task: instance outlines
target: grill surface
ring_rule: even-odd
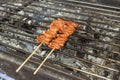
[[[10,72],[13,72],[12,76],[16,78],[18,80],[26,80],[30,78],[28,78],[20,77],[22,78],[15,77],[15,76],[15,75],[20,76],[20,73],[25,74],[29,74],[25,76],[29,76],[31,75],[30,79],[37,79],[43,76],[43,79],[47,80],[59,80],[57,79],[64,80],[102,80],[106,79],[111,80],[119,80],[120,60],[120,9],[117,7],[108,6],[104,5],[96,4],[89,3],[75,0],[76,1],[68,0],[57,0],[29,1],[25,0],[27,1],[13,2],[9,1],[0,3],[0,38],[0,61],[5,62],[0,65],[0,71],[6,72],[6,68],[9,68],[9,66],[5,67],[4,67],[7,60],[10,66],[12,63],[15,68],[17,68],[16,64],[20,65],[23,61],[33,50],[38,44],[37,40],[35,39],[37,35],[43,34],[42,33],[42,31],[48,28],[49,28],[49,24],[54,20],[58,18],[63,18],[61,19],[69,20],[75,22],[80,26],[82,26],[82,28],[77,28],[76,32],[71,36],[63,48],[59,50],[54,52],[54,53],[45,64],[39,73],[40,76],[32,76],[33,71],[39,64],[44,58],[45,56],[50,50],[44,45],[37,53],[30,61],[25,67],[24,70],[19,71],[21,72],[15,74],[15,69]],[[26,71],[31,71],[31,73],[30,74],[25,72]],[[45,79],[44,75],[48,77]]]

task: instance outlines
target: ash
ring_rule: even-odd
[[[96,41],[89,41],[82,38],[80,39],[79,40],[79,35],[81,35],[94,39],[101,40],[114,43],[120,43],[120,41],[115,39],[111,39],[111,38],[93,34],[82,31],[79,30],[79,31],[72,35],[74,38],[70,37],[70,38],[64,47],[59,51],[52,54],[50,58],[60,62],[69,66],[76,67],[83,70],[100,75],[109,78],[113,78],[114,74],[114,72],[103,69],[104,68],[97,67],[94,65],[90,65],[81,61],[75,59],[64,55],[64,53],[68,54],[69,53],[76,57],[79,57],[89,61],[93,62],[106,66],[110,67],[115,68],[115,63],[109,63],[105,60],[98,57],[95,57],[90,55],[84,54],[78,51],[79,50],[93,54],[96,54],[100,56],[107,57],[113,57],[114,59],[114,55],[106,51],[99,50],[95,50],[95,49],[90,47],[78,45],[71,45],[71,43],[70,41],[74,40],[75,43],[82,43],[86,45],[91,45],[104,48],[105,49],[112,51],[118,51],[118,53],[120,49],[119,47],[115,47],[111,45],[103,43]],[[12,31],[35,36],[39,34],[42,34],[42,31],[49,27],[49,24],[42,22],[45,21],[52,21],[56,19],[47,16],[49,15],[54,17],[58,17],[68,19],[65,17],[77,19],[82,19],[86,20],[90,18],[88,17],[81,16],[79,15],[75,15],[71,13],[57,11],[55,10],[47,9],[44,7],[54,8],[62,10],[74,12],[78,13],[82,13],[86,12],[82,9],[77,7],[75,8],[71,6],[65,6],[61,4],[57,5],[53,3],[47,2],[49,3],[42,1],[44,2],[38,3],[34,3],[27,7],[23,10],[18,12],[18,14],[25,15],[29,15],[29,17],[21,17],[17,15],[14,15],[10,17],[13,18],[19,19],[24,22],[26,22],[28,27],[26,27],[20,26],[24,28],[28,28],[32,31],[34,31],[34,33],[32,34],[28,32],[21,30],[16,29],[12,27],[7,26],[3,26],[2,29],[6,30],[10,30]],[[26,42],[15,39],[10,39],[12,38],[1,36],[0,34],[0,42],[4,43],[17,48],[24,50],[24,51],[31,52],[35,49],[36,45],[34,45],[31,43]],[[120,35],[119,33],[110,32],[106,31],[103,29],[96,28],[91,25],[97,25],[89,23],[90,26],[86,26],[82,25],[82,29],[87,30],[93,32],[100,33],[111,36],[116,37]],[[36,42],[38,41],[34,38],[29,37],[18,34],[13,33],[9,31],[3,31],[2,34],[7,35],[18,38],[19,40],[19,38],[30,41]],[[96,24],[102,28],[111,29],[116,31],[120,31],[120,28],[106,25],[102,25]],[[39,49],[36,55],[41,56],[42,56],[46,55],[48,51]],[[103,80],[92,76],[86,75],[92,80]],[[95,21],[101,21],[105,22],[107,20],[95,19],[93,18],[90,20]],[[32,25],[37,24],[39,25],[44,27],[42,28],[38,26],[36,27]],[[67,47],[75,48],[79,49],[77,50],[72,50]],[[32,5],[44,6],[43,7],[45,8],[40,7],[36,7]],[[1,47],[0,48],[0,49],[5,50],[6,50],[5,48]],[[6,15],[6,13],[2,13],[2,15]],[[0,7],[1,10],[4,10],[2,9],[4,8]],[[33,13],[31,13],[27,11],[31,11]],[[74,37],[76,34],[78,37]],[[72,70],[74,71],[72,72],[78,72],[76,71]],[[59,52],[61,52],[62,51],[61,55]],[[2,5],[6,6],[5,4]],[[25,23],[24,26],[26,26]],[[58,6],[60,7],[55,7]],[[42,14],[44,15],[39,15]],[[113,21],[112,23],[114,24]],[[12,7],[11,5],[10,7]]]

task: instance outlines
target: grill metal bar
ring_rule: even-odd
[[[119,72],[118,71],[107,67],[108,67],[102,66],[92,62],[90,62],[83,59],[81,59],[79,58],[79,60],[85,61],[84,62],[90,63],[98,66],[104,68],[111,70]],[[31,43],[30,41],[24,40],[22,39],[23,41],[26,41]],[[24,36],[29,37],[29,36],[25,35]],[[13,37],[10,37],[13,38]],[[32,43],[34,43],[32,42]],[[22,34],[23,35],[23,34]],[[8,37],[8,36],[7,37]],[[19,40],[19,39],[18,39]],[[21,40],[21,39],[20,39]]]
[[[27,37],[31,37],[26,35],[27,34],[21,34],[21,33],[19,34]],[[33,43],[33,42],[25,40],[22,39],[22,40],[28,42]],[[11,37],[12,38],[16,39],[17,38]],[[15,31],[14,33],[16,33]],[[33,38],[32,36],[31,38]],[[37,44],[36,42],[35,44]],[[17,32],[17,34],[18,34],[18,33]],[[2,35],[3,35],[3,34],[2,33]],[[8,36],[7,35],[7,37],[8,37]],[[19,38],[18,39],[19,41]],[[21,40],[21,39],[20,39],[20,40]]]
[[[110,6],[109,7],[103,7],[107,5],[101,5],[101,7],[99,7],[99,5],[92,7],[93,6],[93,4],[90,6],[89,4],[90,4],[89,2],[87,5],[83,3],[85,3],[80,1],[78,3],[73,1],[70,1],[71,0],[63,1],[63,0],[62,1],[59,1],[59,0],[53,0],[49,2],[62,3],[62,4],[66,4],[66,5],[73,5],[73,6],[78,6],[86,9],[99,10],[99,11],[104,11],[105,12],[111,13],[112,12],[112,13],[120,13],[120,12],[118,12],[120,10],[118,7]],[[118,11],[110,9],[110,8],[114,8],[117,9]],[[81,4],[81,5],[78,5],[78,4]],[[109,11],[108,8],[109,8]],[[49,0],[48,0],[49,1]],[[74,3],[74,4],[73,4]],[[89,5],[89,6],[88,6]]]
[[[78,74],[72,75],[67,71],[62,70],[64,69],[60,69],[57,67],[55,65],[53,69],[53,66],[46,64],[48,65],[44,64],[43,67],[48,69],[51,70],[57,74],[57,73],[61,74],[65,76],[65,75],[69,77],[70,78],[78,80],[82,80],[80,79],[85,80],[87,79],[81,77],[75,76]],[[10,54],[10,52],[5,52],[7,51],[0,50],[2,52],[8,54],[6,55],[10,55],[10,57],[15,57],[17,59],[21,59],[22,60],[26,58],[26,57],[22,55],[23,56],[21,56],[14,51],[13,50]],[[30,62],[32,63],[30,64],[39,65],[39,62],[38,61],[42,59],[40,58],[32,57],[35,58],[29,61]],[[27,68],[29,68],[28,66]],[[12,53],[14,54],[11,54]],[[49,62],[50,62],[50,61],[49,60]],[[32,68],[32,70],[33,70],[33,69]],[[40,72],[40,74],[41,74],[41,73]]]
[[[110,53],[115,53],[116,54],[116,52],[114,51],[111,52],[111,51],[108,51],[108,52],[110,52]],[[107,51],[107,50],[104,49],[100,49],[100,50]],[[115,62],[117,62],[120,63],[120,62],[115,60]],[[96,48],[94,47],[94,48],[99,50],[99,48]],[[30,43],[33,43],[33,42],[30,42]],[[34,43],[34,44],[37,44],[37,43]],[[25,36],[27,37],[26,35],[24,35]],[[26,42],[28,42],[27,40]],[[80,44],[81,46],[82,44]],[[90,47],[92,47],[91,45]],[[119,52],[117,52],[119,54]],[[112,61],[114,61],[113,59]],[[30,37],[33,38],[33,37]],[[87,46],[89,46],[87,45]],[[17,28],[16,28],[17,29]],[[23,34],[22,35],[23,35]],[[29,37],[29,36],[28,36]],[[35,38],[35,37],[34,37]]]
[[[89,25],[87,24],[85,23],[88,22],[87,20],[79,19],[72,18],[63,16],[61,17],[72,20],[80,24]],[[99,26],[90,25],[93,26],[91,27],[102,29],[113,32],[118,32],[116,33],[120,32],[115,30],[103,28]],[[99,24],[112,26],[116,27],[120,27],[116,25],[116,26],[108,23],[100,22],[95,22],[91,21],[93,22],[89,21],[89,22]],[[42,13],[39,14],[46,17],[56,18],[58,18],[52,15],[46,15]],[[23,10],[23,11],[31,13],[35,13],[32,11],[29,10],[34,10],[36,9],[28,8],[26,9],[28,10]],[[21,16],[24,16],[22,15],[11,12],[3,10],[0,10],[1,11],[13,14]],[[44,8],[49,9],[48,7],[44,7]],[[58,10],[64,12],[66,11]],[[59,9],[54,9],[57,10]],[[75,14],[74,12],[73,14]],[[50,7],[50,9],[51,9],[51,8]],[[68,12],[69,14],[69,11]],[[81,21],[82,21],[82,22],[81,23]]]
[[[79,60],[89,63],[96,65],[103,68],[115,71],[119,72],[117,71],[119,70],[115,70],[101,65],[99,65],[96,63],[90,62],[85,60],[81,58],[81,60],[79,57]],[[20,38],[16,38],[14,37],[1,34],[2,36],[11,38],[14,39],[12,38],[19,40],[31,43],[35,43],[34,42],[26,40]],[[29,36],[24,35],[24,36],[29,37]],[[37,44],[36,42],[35,44]],[[21,34],[20,33],[20,35],[21,35]],[[22,35],[23,35],[23,34],[22,33]]]
[[[94,15],[90,15],[83,13],[77,13],[66,11],[63,12],[73,13],[72,14],[80,15],[88,17],[91,17],[99,19],[103,19],[103,17],[101,17]],[[120,22],[119,20],[112,19],[104,18],[107,20],[111,20],[116,22]],[[58,6],[58,5],[57,4],[57,6]],[[59,7],[60,7],[60,6],[59,5]],[[57,10],[58,10],[58,9],[57,8]],[[118,17],[117,16],[117,18],[118,18]]]
[[[6,25],[10,27],[12,27],[19,30],[19,29],[33,34],[34,32],[26,29],[24,28],[18,27],[14,25],[10,24],[7,24],[3,22],[0,22],[0,24],[2,24]],[[24,23],[25,23],[25,22],[24,21]]]
[[[117,7],[114,7],[114,6],[101,5],[101,4],[93,4],[93,3],[83,2],[83,1],[77,1],[77,3],[85,4],[85,5],[92,5],[92,6],[96,6],[96,7],[102,7],[102,8],[105,8],[105,9],[101,9],[102,11],[115,12],[115,13],[120,13],[120,12],[116,11],[116,8],[117,10],[120,10],[120,8]],[[115,9],[114,11],[112,10],[111,9]],[[72,1],[72,0],[68,0],[68,1]],[[94,7],[92,7],[92,9],[94,9]],[[75,1],[76,2],[76,0],[73,1],[74,2]],[[99,8],[96,9],[99,10]],[[110,9],[109,11],[108,9]],[[90,8],[91,8],[91,7]],[[107,9],[106,9],[107,8]]]
[[[93,14],[97,14],[97,15],[103,15],[103,16],[109,17],[110,19],[108,20],[117,21],[120,22],[119,20],[120,16],[117,15],[106,13],[100,11],[98,13],[97,11],[92,11],[92,10],[94,10],[94,8],[90,8],[91,9],[91,13],[93,13]],[[81,8],[84,8],[84,6],[81,6],[82,5],[76,4],[75,5],[72,2],[66,2],[66,1],[58,1],[58,0],[54,0],[54,1],[52,0],[53,3],[55,3],[55,4],[64,4],[64,5],[68,5],[68,6],[76,6],[76,7],[81,7]],[[89,7],[86,8],[84,9],[88,9],[89,10]],[[114,19],[117,19],[117,20],[114,20]],[[90,12],[90,11],[87,11]],[[98,17],[96,16],[98,18]],[[51,1],[50,1],[51,2]],[[110,17],[111,17],[111,18]]]
[[[107,80],[111,80],[111,79],[101,76],[100,76],[96,74],[85,71],[83,71],[83,70],[72,67],[71,67],[59,62],[59,66],[60,65],[65,67],[70,68],[74,70],[76,70],[81,72],[86,73],[90,75],[94,76]],[[55,62],[55,64],[58,63],[58,62]],[[52,62],[54,62],[53,60]],[[8,46],[7,45],[7,47],[8,47]],[[31,60],[30,59],[30,61],[31,61]]]
[[[34,36],[22,33],[11,30],[7,29],[1,29],[1,30],[14,33],[17,34],[28,37],[32,38],[36,38],[36,36]]]
[[[97,12],[97,11],[92,12],[92,9],[94,9],[94,7],[93,8],[90,8],[91,9],[91,13],[93,13],[93,14],[103,15],[103,16],[109,17],[109,18],[106,18],[106,20],[111,20],[116,22],[120,22],[119,20],[120,16],[114,15],[113,14],[107,14],[103,12],[103,13],[102,12]],[[69,6],[81,7],[81,8],[84,8],[84,6],[82,6],[78,4],[75,5],[72,3],[64,1],[52,0],[52,1],[49,1],[55,3],[55,4],[63,4],[63,5],[68,5]],[[102,17],[96,16],[94,15],[96,18],[98,18],[98,19]],[[85,6],[85,9],[89,9],[89,7],[86,8]],[[80,13],[81,16],[82,14]],[[117,20],[115,20],[117,18]],[[84,13],[83,16],[84,16]],[[93,17],[93,16],[90,16]],[[112,17],[110,18],[110,17]],[[117,17],[115,18],[115,17]],[[69,3],[69,4],[68,3]],[[102,5],[103,6],[103,5]],[[112,6],[113,7],[113,6]],[[117,8],[117,7],[116,7]],[[113,19],[114,18],[114,19]]]
[[[94,76],[101,77],[101,76],[96,75],[92,74]],[[103,79],[108,79],[103,77],[102,77]],[[109,68],[108,67],[108,69],[109,69]],[[87,72],[86,71],[86,73],[87,73]],[[88,71],[88,73],[89,73],[89,72]]]
[[[67,11],[60,9],[49,7],[42,6],[40,5],[33,4],[30,6],[39,7],[40,7],[53,10],[64,12],[69,13],[80,15],[78,12],[78,14],[74,12]],[[89,22],[94,23],[100,24],[107,25],[115,26],[116,28],[116,25],[109,24],[104,22],[91,21]],[[81,21],[85,21],[87,20],[80,19],[76,19]],[[26,10],[30,9],[32,8],[29,8]],[[75,18],[74,19],[75,21]],[[117,26],[117,27],[118,27],[119,26]]]
[[[108,35],[97,32],[93,32],[87,31],[83,29],[80,29],[76,31],[79,32],[79,30],[82,31],[84,31],[88,33],[96,34],[100,35],[111,38],[112,39],[120,40],[120,38],[119,37],[115,37]],[[8,31],[16,33],[18,32],[7,30],[4,31]],[[35,38],[35,36],[30,35],[26,35],[29,36]],[[26,30],[23,28],[23,30],[28,31],[29,33],[29,30],[26,29]],[[21,21],[19,22],[26,23],[22,21]],[[31,33],[34,33],[32,32],[30,30],[30,34]],[[4,24],[5,23],[0,22],[0,23]],[[12,27],[16,27],[14,26],[12,25]],[[48,29],[46,27],[43,28]],[[8,25],[10,24],[5,24],[7,25]],[[21,34],[23,33],[18,33]],[[37,24],[36,26],[38,26]],[[23,34],[25,35],[27,34]]]
[[[81,53],[89,55],[96,57],[98,57],[102,59],[106,60],[110,62],[114,62],[120,64],[120,61],[109,58],[98,55],[96,55],[86,51],[87,52],[79,51]],[[75,50],[73,48],[69,47],[69,49]],[[67,55],[72,57],[74,55],[68,54],[70,55]],[[77,49],[76,48],[76,50],[77,50]],[[78,57],[76,57],[76,58],[77,58]],[[74,57],[74,58],[75,58],[75,57]]]
[[[114,37],[110,35],[103,34],[98,32],[93,32],[87,31],[83,29],[79,29],[79,30],[84,31],[88,33],[96,34],[100,35],[114,39],[120,40],[120,38],[118,37]],[[21,21],[19,22],[26,23],[22,21]],[[28,31],[29,33],[29,30],[25,30]],[[117,34],[118,32],[115,31]],[[79,32],[78,29],[77,32]],[[38,26],[40,25],[35,25]],[[113,32],[114,32],[114,31],[110,31]],[[4,24],[3,22],[2,24]],[[93,25],[92,27],[94,27]],[[0,23],[1,23],[1,22],[0,21]],[[6,23],[6,25],[7,25],[7,24]],[[13,25],[13,27],[14,27],[14,26]],[[44,28],[45,28],[45,27],[44,26]],[[32,33],[32,32],[31,31],[31,33]]]
[[[32,3],[33,1],[30,0],[30,1],[24,2],[24,3],[18,3],[21,4],[21,6],[19,6],[18,5],[16,6],[15,3],[12,2],[12,5],[11,2],[1,2],[1,4],[7,4],[7,6],[0,5],[2,7],[6,8],[6,9],[9,9],[15,12],[14,13],[16,13],[20,11]],[[4,18],[7,18],[11,16],[12,15],[7,13],[7,15],[4,15]],[[8,7],[8,5],[12,6],[12,7]],[[13,7],[13,6],[15,6]],[[16,8],[17,7],[17,8]],[[1,10],[0,10],[1,11]],[[8,12],[9,12],[9,11]]]
[[[80,19],[71,18],[63,16],[62,15],[63,19],[65,19],[72,20],[76,22],[77,23],[88,26],[88,23],[87,22],[99,24],[112,26],[119,27],[118,25],[110,24],[105,22],[91,21]],[[116,69],[110,68],[103,65],[92,62],[89,61],[81,58],[78,58],[78,57],[66,54],[64,55],[71,57],[72,57],[76,59],[84,62],[87,63],[95,65],[101,68],[107,69],[111,71],[120,72]],[[76,43],[74,44],[79,44],[79,45],[92,48],[98,50],[100,50],[112,53],[119,54],[119,52],[115,51],[110,51],[106,49],[100,47],[96,47],[98,46],[87,44],[89,45],[85,45],[81,43]],[[79,37],[93,41],[99,41],[97,42],[108,44],[113,46],[120,47],[120,45],[115,43],[112,43],[96,39],[85,37],[80,34]],[[5,37],[9,37],[9,38],[23,41],[31,43],[36,45],[38,44],[36,41],[36,43],[32,41],[29,41],[25,39],[24,41],[24,39],[11,36],[10,36],[6,34],[0,33],[0,35],[1,35]],[[29,6],[37,7],[35,6],[40,7],[52,10],[68,13],[75,14],[75,12],[65,11],[60,9],[50,8],[43,6],[37,5],[33,3],[33,4]],[[100,11],[104,11],[105,9],[105,12],[111,12],[113,13],[117,15],[111,16],[112,15],[107,15],[108,18],[108,16],[111,17],[115,17],[113,18],[117,17],[120,18],[117,16],[119,12],[117,12],[113,10],[111,11],[111,9],[109,10],[107,10],[108,6],[104,9],[100,8],[102,6],[94,8],[93,9],[98,9]],[[108,80],[108,78],[101,76],[99,76],[99,75],[87,72],[80,69],[74,68],[66,65],[63,67],[66,67],[74,69],[81,72],[86,73],[90,75],[91,75],[104,79]],[[36,35],[33,36],[22,33],[16,32],[8,29],[8,30],[1,29],[4,31],[5,31],[21,35],[32,38],[35,38]],[[19,16],[23,18],[29,18],[31,17],[29,16],[23,15],[12,12],[7,11],[3,10],[0,10],[1,11],[10,13],[10,14]],[[104,28],[102,28],[98,26],[90,25],[94,28],[105,29],[105,31],[109,31],[111,32],[118,33],[120,32],[115,30]],[[40,11],[33,9],[35,8],[24,7],[25,9],[22,11],[30,13],[35,13],[32,11],[29,10],[34,10],[38,12]],[[3,22],[0,22],[2,24],[4,24],[8,26],[6,27],[10,26],[13,27],[17,29],[19,28],[24,31],[28,31],[26,29],[22,28],[16,26],[11,24],[7,24]],[[93,15],[88,15],[84,14],[86,15],[80,13],[80,14],[78,13],[77,15],[85,16],[89,17],[93,17],[97,19],[101,19],[101,17],[96,17]],[[120,63],[120,61],[118,61],[113,59],[101,57],[97,55],[99,57],[106,60],[114,62]],[[98,33],[97,34],[99,35],[105,36],[115,39],[119,40],[120,38],[114,37],[109,35]],[[58,17],[51,15],[46,15],[42,13],[40,13],[41,16],[48,17],[55,19]],[[81,4],[84,4],[78,7],[82,7],[87,9],[91,9],[93,8],[91,7],[88,8],[86,5],[88,3],[81,2]],[[11,16],[10,18],[9,16],[9,21],[10,19],[14,19],[16,20],[20,23],[22,24],[23,23],[27,23],[23,21],[18,21],[21,19],[16,19]],[[79,30],[83,31],[93,34],[95,34],[97,33],[87,31],[83,29],[80,29],[76,31],[78,34]],[[51,21],[46,20],[42,20],[42,23],[46,23],[47,26]],[[90,55],[97,56],[95,55],[94,55],[88,52],[84,52],[85,54]],[[68,5],[73,5],[71,4],[67,4],[66,2],[68,1],[66,1],[64,1],[65,3],[61,2],[63,3],[61,4]],[[17,9],[15,7],[14,9],[19,11],[21,10],[20,8],[24,9],[23,8],[23,7],[21,7]],[[57,3],[62,3],[59,1],[55,0],[54,1],[48,1],[51,2],[55,3],[53,2],[55,1]],[[42,29],[48,29],[44,25]],[[116,22],[119,22],[119,20],[112,19]],[[78,37],[78,35],[74,36],[71,36],[71,38],[73,37]],[[63,66],[65,64],[63,64],[59,62],[58,63]],[[72,44],[72,39],[70,39],[69,43],[70,41]],[[5,44],[0,42],[0,44],[5,45]],[[35,23],[35,26],[38,26],[39,22],[37,25]],[[35,34],[37,34],[31,31],[30,32]],[[10,45],[6,45],[6,46],[11,47]],[[71,2],[74,2],[70,0],[69,0],[67,0]],[[16,50],[19,48],[13,48]],[[10,3],[10,5],[14,5],[12,4]],[[94,4],[90,4],[88,5],[92,5]],[[39,26],[41,27],[43,26],[41,25]],[[34,19],[32,16],[31,18]],[[7,8],[8,8],[10,7],[5,7]],[[68,48],[71,49],[71,47]],[[23,49],[24,54],[25,53]],[[94,5],[97,6],[99,5]],[[104,12],[102,13],[105,14]],[[48,4],[50,3],[46,3]],[[4,7],[6,6],[2,6]],[[74,48],[73,50],[75,50]],[[82,52],[81,50],[80,52]],[[61,51],[60,53],[62,53]],[[54,62],[53,60],[52,62]]]
[[[80,43],[75,43],[73,44],[78,44],[82,46],[85,46],[93,48],[97,50],[99,50],[106,51],[110,53],[119,54],[119,52],[115,51],[110,51],[101,47],[93,46],[95,45],[89,45],[91,44],[84,45]],[[87,37],[80,36],[80,37],[85,38]],[[24,39],[20,39],[20,40],[25,41]],[[13,38],[13,37],[8,36],[6,35],[8,37]],[[30,43],[32,42],[30,41],[26,41]],[[1,35],[3,35],[2,32]],[[15,39],[19,39],[17,38],[15,38]],[[88,37],[87,39],[89,39]],[[32,43],[34,43],[33,41]],[[36,42],[35,44],[37,44]],[[92,39],[91,38],[91,40],[92,40]],[[72,41],[71,40],[71,42],[72,42]],[[5,36],[5,35],[4,35],[4,36]]]
[[[1,36],[8,37],[12,39],[14,39],[27,42],[28,43],[38,44],[36,41],[36,43],[33,41],[29,41],[24,39],[11,36],[0,33]]]
[[[72,12],[70,11],[60,10],[62,9],[51,8],[47,7],[34,4],[33,4],[30,6],[36,7],[40,7],[54,10],[59,11],[60,11],[73,14],[80,15],[84,16],[91,17],[99,19],[102,19],[102,17],[97,17],[99,16],[85,14]],[[104,22],[94,22],[92,23],[98,23],[103,24],[112,25]],[[3,6],[2,7],[10,8],[11,7]],[[30,11],[31,9],[34,10],[36,9],[28,8]],[[18,10],[22,10],[20,9],[18,8]],[[15,4],[16,7],[20,7],[18,6],[16,6]],[[11,4],[13,6],[15,5]],[[14,9],[13,7],[12,9]],[[75,19],[74,17],[73,19]],[[16,9],[16,8],[15,7],[15,9]],[[113,24],[113,26],[114,26],[114,25]]]
[[[24,10],[31,13],[35,13],[31,11],[28,11],[31,10],[31,9],[34,10],[34,9],[31,8],[26,8],[30,10]],[[114,25],[111,25],[103,22],[101,23],[101,22],[97,22],[101,24],[106,24],[106,25],[114,26]],[[75,19],[75,18],[69,18],[69,19],[75,19],[75,20],[78,20],[78,19]],[[49,15],[45,15],[46,17],[50,17]],[[86,20],[81,20],[80,18],[79,20],[81,20],[81,21],[86,21]],[[56,18],[57,17],[51,16],[51,17]],[[44,15],[40,13],[40,15]],[[21,16],[20,14],[16,14]],[[45,8],[49,9],[48,7]],[[55,9],[55,10],[58,10],[58,9]],[[32,4],[31,6],[33,6]],[[14,14],[13,12],[12,14]],[[118,27],[117,25],[116,27]],[[68,18],[68,17],[65,17]],[[2,10],[2,11],[4,11]],[[50,8],[51,9],[51,8]],[[61,10],[60,10],[61,11]],[[64,11],[63,11],[64,12]],[[69,12],[70,13],[70,12]],[[75,14],[75,13],[74,13]],[[92,16],[91,16],[92,17]],[[96,22],[95,23],[96,23]]]
[[[95,39],[97,40],[93,39],[87,38],[88,39],[96,41],[107,44],[114,46],[120,47],[120,45],[118,44],[112,43],[105,41],[99,40]],[[103,29],[105,29],[104,27]],[[92,27],[93,27],[93,26],[92,25]],[[107,28],[107,30],[108,30],[108,29]],[[112,31],[113,31],[113,30],[112,29]],[[117,30],[117,32],[118,32],[118,31]]]
[[[117,63],[120,63],[120,61],[114,60],[109,58],[103,58],[102,56],[101,58],[105,59],[110,61],[117,62]],[[35,43],[27,40],[19,39],[18,37],[17,40],[25,41],[25,42],[33,43],[33,44],[38,44],[38,43]],[[26,34],[20,34],[20,35],[23,35],[24,36],[33,38],[33,36],[31,37],[31,36],[28,36]],[[92,55],[92,54],[90,54],[89,52],[85,52],[85,54],[89,54],[89,55]],[[10,37],[10,36],[6,36],[13,39],[14,38],[15,40],[16,38],[13,37]],[[73,49],[71,47],[68,48]],[[94,56],[96,57],[95,55],[93,55]],[[17,34],[19,34],[18,32]],[[16,32],[15,32],[16,33]],[[35,38],[35,37],[34,37]],[[100,57],[100,56],[99,56]]]

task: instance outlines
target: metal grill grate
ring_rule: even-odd
[[[32,1],[24,3],[14,2],[4,2],[0,4],[0,14],[1,12],[0,19],[0,44],[1,46],[0,51],[9,53],[6,55],[11,55],[16,57],[17,58],[24,59],[26,55],[28,55],[38,43],[35,39],[37,35],[40,35],[42,31],[48,28],[50,23],[54,20],[58,18],[58,17],[66,20],[70,20],[76,22],[79,26],[83,26],[82,27],[81,29],[78,28],[75,33],[71,36],[66,44],[61,50],[57,51],[54,52],[53,59],[49,59],[48,63],[46,63],[44,67],[46,67],[53,70],[54,68],[59,74],[60,72],[69,76],[70,78],[70,76],[76,80],[81,79],[81,75],[84,76],[87,74],[86,78],[97,79],[96,77],[97,77],[101,80],[102,79],[110,80],[115,78],[115,80],[118,79],[119,75],[119,69],[116,67],[119,66],[120,62],[119,57],[120,59],[120,29],[119,24],[120,20],[120,9],[116,7],[94,4],[80,1],[64,0],[51,0],[53,1],[48,0],[46,1],[40,1],[36,2]],[[39,59],[40,61],[45,57],[41,54],[46,51],[46,54],[49,50],[45,45],[37,52],[40,54],[35,55],[33,59],[31,61],[32,63],[39,64]],[[67,57],[69,59],[73,59],[74,63],[78,66],[77,67],[67,64],[58,57],[62,57],[61,56]],[[98,71],[101,70],[105,71],[113,75],[106,76],[102,74],[102,71],[100,73],[92,69],[98,69]],[[25,47],[32,46],[27,50],[21,47],[24,45],[27,46]],[[16,54],[12,54],[13,51]],[[82,72],[83,74],[79,73],[77,72]],[[7,51],[12,51],[11,53]],[[88,69],[83,69],[85,68],[90,68]],[[23,45],[19,45],[22,43]],[[24,56],[23,54],[19,53],[24,53]],[[99,61],[99,60],[103,62],[99,62]]]

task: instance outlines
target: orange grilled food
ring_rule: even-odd
[[[70,35],[74,33],[75,29],[77,26],[74,22],[62,20],[63,19],[58,18],[58,19],[54,21],[50,24],[50,28],[42,33],[44,34],[39,36],[38,35],[37,39],[40,43],[43,42],[48,45],[49,48],[54,48],[58,50],[59,49],[64,46],[65,43]]]

